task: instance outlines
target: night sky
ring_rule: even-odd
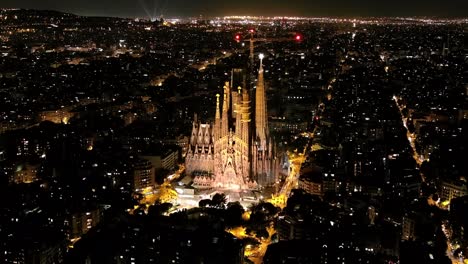
[[[166,17],[177,16],[197,16],[201,15],[208,16],[240,15],[281,15],[357,17],[364,16],[427,16],[450,17],[468,17],[468,0],[229,0],[106,0],[0,0],[0,7],[11,7],[42,9],[51,9],[65,11],[83,15],[118,16],[133,17],[137,16],[160,15],[161,11]]]

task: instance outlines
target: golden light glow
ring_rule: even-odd
[[[450,200],[446,200],[442,202],[441,205],[445,207],[449,205],[450,204]]]
[[[156,200],[158,200],[162,203],[173,203],[176,201],[177,201],[178,196],[177,192],[173,189],[172,185],[168,182],[165,182],[160,186],[159,191],[156,196]]]
[[[253,263],[258,264],[262,263],[263,257],[265,254],[268,247],[271,243],[272,236],[277,232],[272,225],[266,228],[268,233],[268,238],[264,239],[258,239],[253,231],[250,235],[246,234],[246,227],[238,227],[231,229],[225,230],[232,234],[239,239],[250,238],[259,242],[259,246],[246,245],[244,252],[244,256],[249,258]]]
[[[247,211],[243,213],[242,218],[245,222],[246,221],[250,220],[250,218],[251,212],[249,211]]]
[[[239,239],[243,239],[249,237],[251,237],[246,234],[246,228],[241,226],[232,229],[228,229],[227,232],[231,233],[233,235],[237,238]]]
[[[279,195],[274,195],[271,199],[267,200],[276,207],[280,207],[282,209],[286,206],[286,202],[287,200],[285,195],[283,194],[277,194]]]
[[[70,240],[70,244],[69,244],[68,248],[72,249],[74,248],[74,244],[80,240],[82,238],[80,237],[76,238],[74,238]]]

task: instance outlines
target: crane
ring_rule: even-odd
[[[254,61],[255,56],[254,55],[255,49],[254,42],[286,42],[291,41],[302,42],[304,38],[303,35],[297,32],[288,32],[286,36],[276,37],[255,37],[256,29],[249,29],[247,33],[237,33],[234,37],[235,41],[238,42],[249,41],[249,51],[250,51],[249,55],[250,63],[250,76],[252,81],[252,75],[254,71],[253,69]]]

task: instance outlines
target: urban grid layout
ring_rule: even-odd
[[[167,17],[163,14],[172,4],[167,1],[137,1],[144,11],[139,15],[87,15],[95,10],[75,11],[25,8],[0,8],[0,264],[107,264],[185,263],[192,264],[343,264],[468,263],[468,201],[468,19],[446,15],[447,9],[440,9],[440,16],[338,16],[267,16],[247,15],[211,16],[199,15]],[[196,4],[176,6],[185,12]]]

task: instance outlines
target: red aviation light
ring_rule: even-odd
[[[238,41],[240,41],[241,37],[239,34],[236,34],[235,36],[235,40]]]
[[[298,41],[298,42],[303,40],[303,39],[302,35],[298,34],[295,35],[295,40]]]

